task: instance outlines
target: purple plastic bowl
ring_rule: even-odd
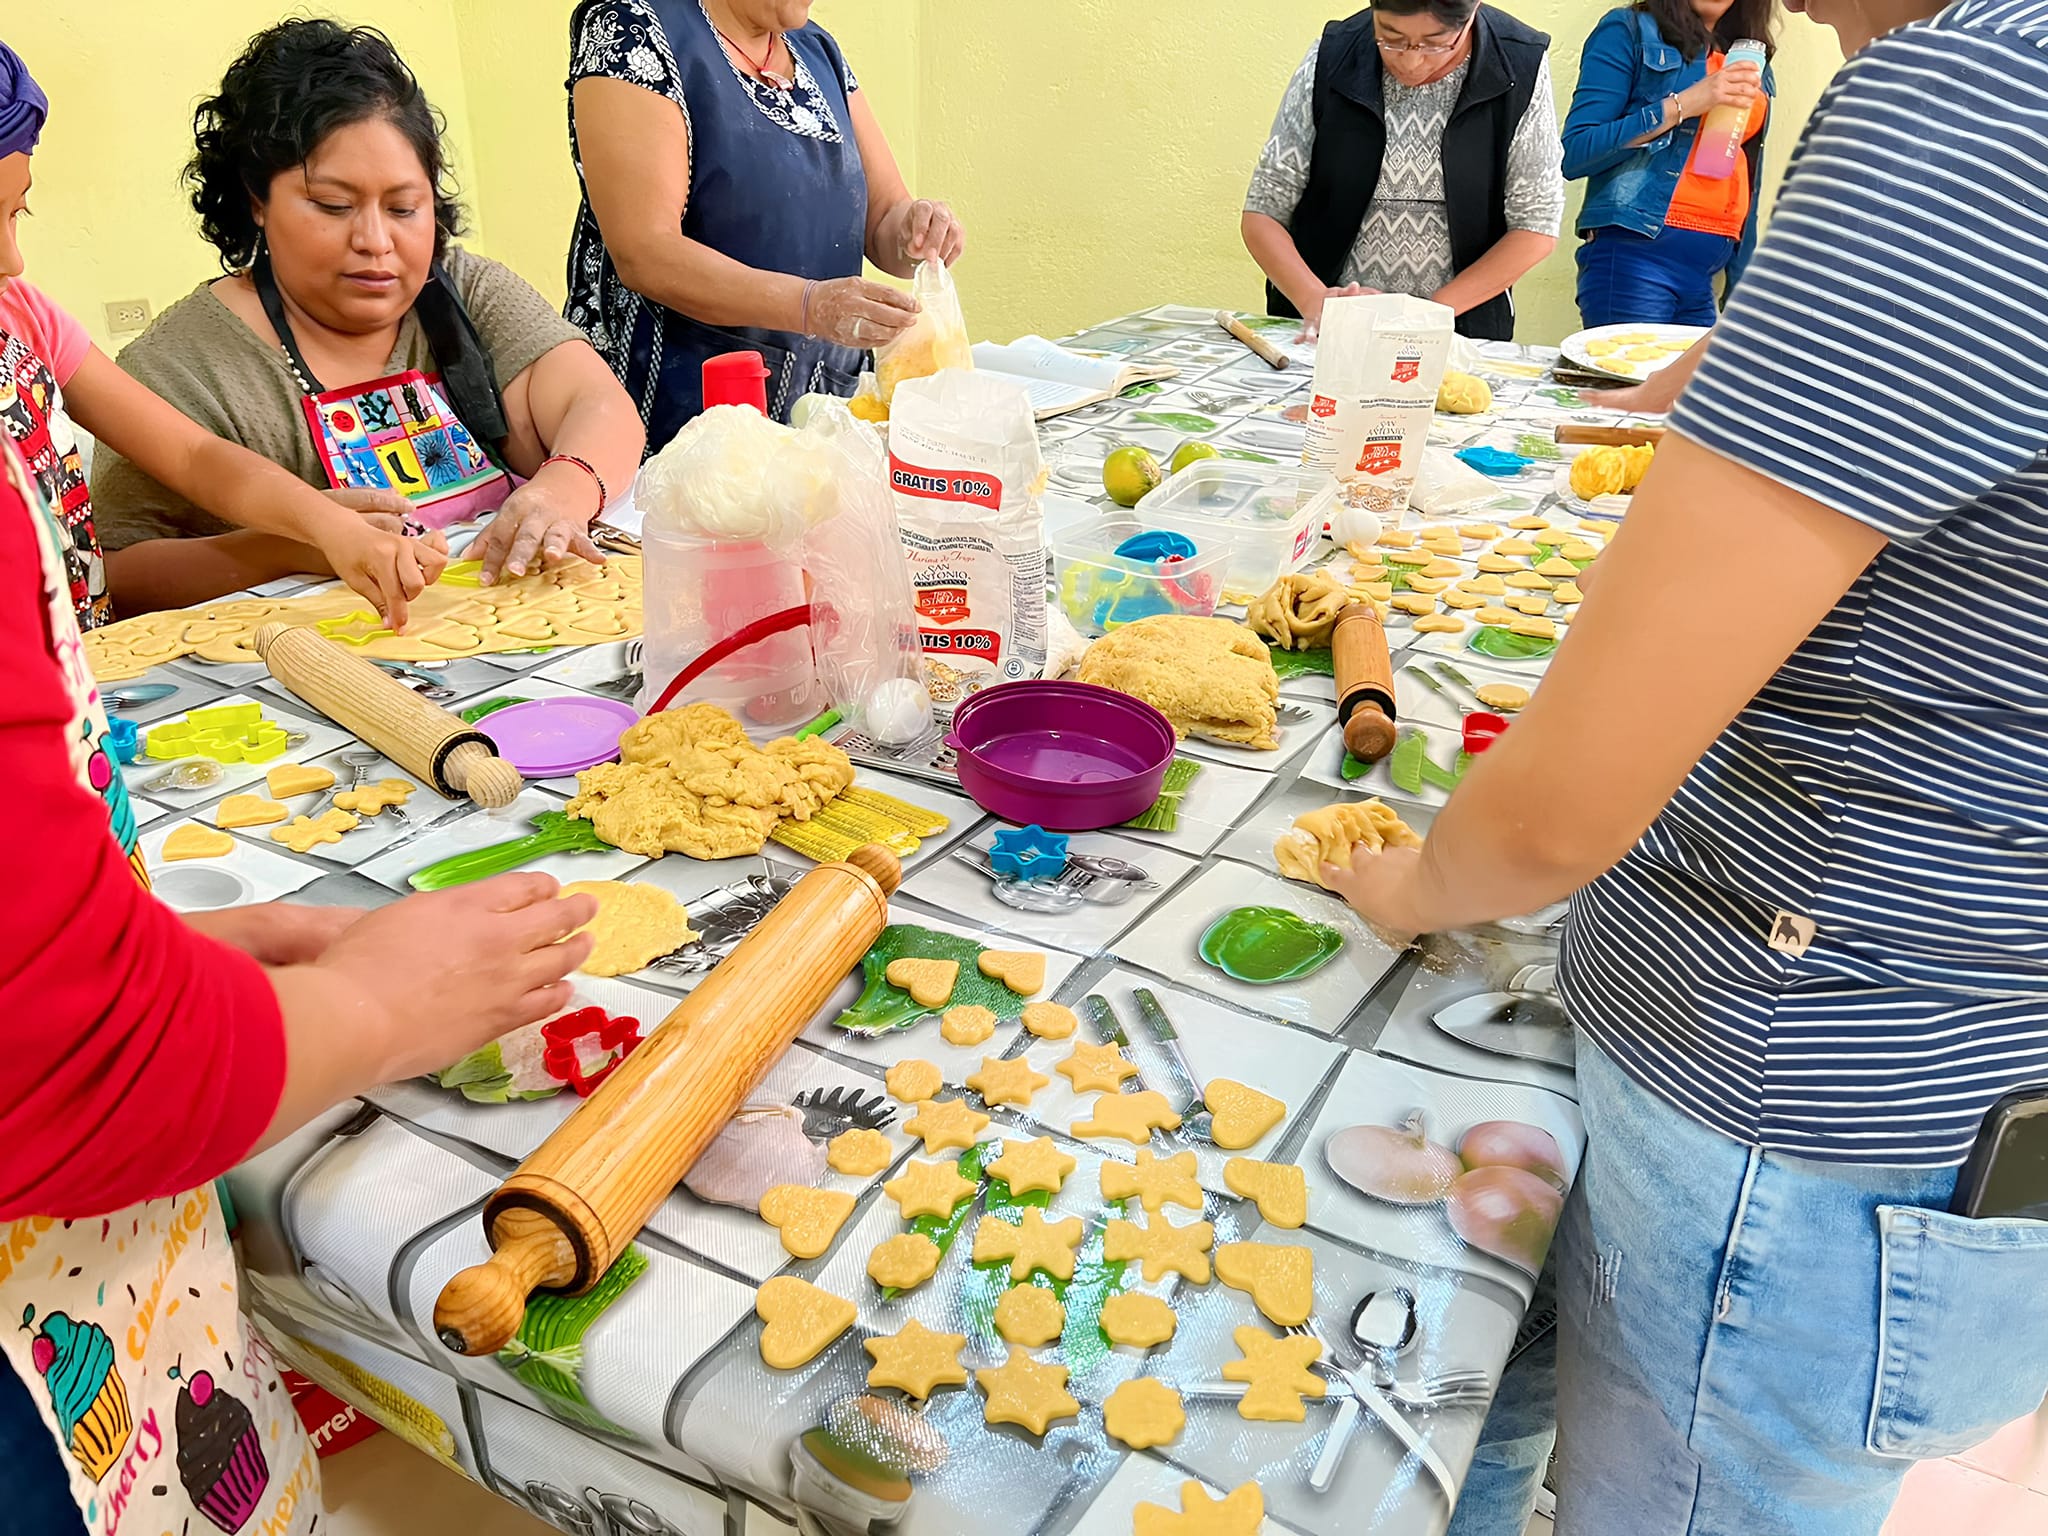
[[[1082,683],[1023,681],[989,688],[974,695],[956,711],[947,743],[958,751],[957,777],[978,806],[1008,821],[1060,831],[1090,831],[1115,826],[1143,814],[1157,801],[1177,743],[1168,719],[1147,703],[1111,689]]]

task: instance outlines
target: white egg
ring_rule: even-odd
[[[867,734],[879,744],[886,746],[906,745],[924,735],[931,725],[931,699],[923,685],[914,679],[895,678],[883,682],[870,693],[865,705],[863,722]]]
[[[1371,546],[1379,539],[1382,531],[1381,520],[1372,512],[1364,508],[1348,506],[1340,503],[1330,515],[1330,535],[1337,544]]]

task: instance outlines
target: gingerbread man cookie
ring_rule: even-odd
[[[405,806],[414,790],[414,785],[405,779],[389,778],[339,793],[332,800],[336,807],[364,816],[377,817],[386,809]]]
[[[1253,1324],[1238,1327],[1232,1335],[1243,1358],[1223,1364],[1221,1374],[1225,1380],[1247,1383],[1247,1390],[1237,1406],[1241,1418],[1271,1422],[1305,1422],[1305,1398],[1322,1399],[1327,1389],[1326,1382],[1309,1368],[1321,1357],[1322,1345],[1317,1339],[1304,1335],[1273,1336]]]
[[[274,828],[270,834],[272,840],[287,846],[297,853],[306,854],[315,846],[340,843],[344,833],[353,830],[360,824],[357,817],[344,810],[328,809],[316,819],[301,815],[288,824]]]

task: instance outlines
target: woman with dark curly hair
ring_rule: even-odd
[[[396,498],[421,522],[434,528],[498,511],[470,553],[484,561],[487,581],[574,553],[598,559],[588,525],[633,480],[645,438],[634,406],[581,334],[511,270],[452,244],[463,218],[447,179],[439,116],[384,34],[318,19],[286,21],[256,36],[195,114],[196,149],[186,173],[194,208],[227,273],[171,307],[120,356],[121,365],[204,424],[351,504]],[[125,608],[185,605],[306,568],[303,558],[241,548],[235,535],[129,460],[111,453],[93,471],[112,586]]]

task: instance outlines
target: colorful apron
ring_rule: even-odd
[[[481,342],[438,267],[416,302],[415,310],[436,360],[453,353],[448,375],[415,369],[343,388],[326,389],[314,375],[296,343],[267,257],[259,257],[250,270],[260,299],[302,392],[302,406],[331,489],[391,490],[412,504],[414,520],[426,528],[444,528],[495,511],[518,484],[491,446],[506,435],[503,407]],[[452,399],[463,396],[480,435],[473,433]]]
[[[59,1448],[84,1529],[94,1536],[204,1536],[262,1532],[264,1536],[304,1536],[320,1512],[318,1468],[267,1346],[239,1316],[235,1258],[214,1190],[210,1186],[99,1218],[69,1221],[33,1217],[0,1226],[0,1357],[23,1383]],[[105,715],[83,654],[72,595],[76,535],[59,521],[14,452],[4,451],[4,473],[31,510],[41,546],[47,621],[42,638],[66,679],[77,712],[70,736],[78,778],[106,802],[113,832],[146,885],[134,816],[110,748]]]
[[[113,616],[85,471],[74,428],[65,409],[61,389],[44,360],[22,340],[0,326],[0,420],[25,461],[44,502],[60,516],[66,585],[79,628],[94,628],[112,621]]]

